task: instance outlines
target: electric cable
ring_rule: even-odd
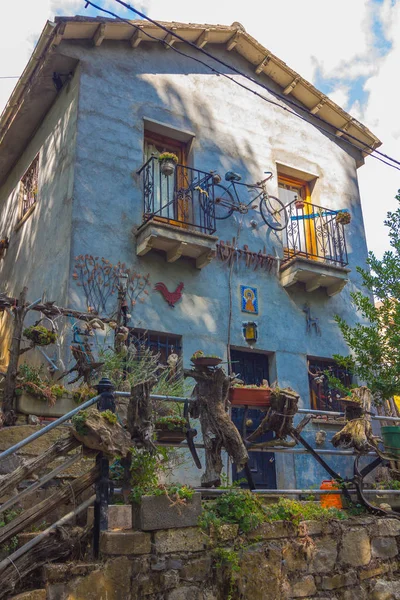
[[[178,49],[173,45],[146,32],[139,26],[109,10],[102,7],[89,0],[84,0],[86,8],[89,5],[98,10],[112,16],[118,20],[127,24],[137,30],[141,31],[149,38],[168,47],[178,54],[190,59],[204,66],[219,76],[226,78],[242,88],[250,92],[265,101],[291,114],[305,122],[310,123],[309,119],[306,118],[287,107],[277,102],[266,97],[230,76],[219,71],[211,65]],[[286,102],[293,105],[297,108],[308,113],[308,109],[299,105],[288,98],[281,96],[253,78],[221,60],[191,42],[186,40],[171,30],[151,19],[139,11],[131,7],[120,0],[114,0],[124,6],[168,33],[176,37],[181,41],[193,47],[200,52],[230,69],[264,89],[276,97],[281,98]],[[344,135],[356,140],[359,144],[363,145],[365,150],[370,150],[369,156],[376,159],[390,167],[400,171],[399,167],[384,160],[375,154],[379,154],[400,165],[400,162],[380,152],[346,131],[337,128],[337,131],[343,131]],[[335,133],[323,127],[313,124],[316,129],[334,138]],[[343,139],[343,141],[358,150],[361,148],[347,139]],[[312,115],[313,118],[325,123],[325,121],[316,115]]]
[[[200,52],[224,66],[231,69],[248,80],[284,101],[294,106],[298,109],[308,113],[310,110],[303,106],[281,94],[275,92],[256,79],[244,73],[232,65],[225,62],[203,48],[200,48],[194,43],[185,39],[174,31],[157,22],[138,10],[121,0],[114,0],[119,4],[135,13],[143,19],[148,21],[168,33]],[[400,161],[399,161],[363,142],[358,138],[349,133],[345,130],[341,128],[337,128],[337,130],[357,141],[362,144],[367,148],[400,165]],[[313,115],[314,118],[324,123],[325,121],[317,115]],[[163,41],[156,38],[159,41]]]

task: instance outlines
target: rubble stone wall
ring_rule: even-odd
[[[82,565],[72,564],[46,566],[45,573],[48,600],[63,600],[69,598],[76,600],[243,600],[283,600],[295,598],[328,600],[394,600],[400,597],[400,520],[393,518],[364,517],[326,523],[311,521],[302,522],[299,526],[284,521],[263,525],[246,536],[238,536],[237,526],[227,525],[207,535],[196,527],[162,530],[149,533],[140,531],[109,531],[104,533],[101,542],[103,564]]]

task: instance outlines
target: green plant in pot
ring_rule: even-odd
[[[162,442],[179,443],[185,439],[186,435],[187,422],[185,418],[176,414],[169,415],[156,417],[155,422],[155,428],[158,441]]]
[[[196,366],[216,366],[222,362],[222,359],[216,355],[206,354],[203,350],[198,350],[191,356],[191,362]]]
[[[349,212],[345,211],[339,211],[336,215],[336,223],[339,224],[345,225],[350,223],[351,221],[351,215]]]
[[[172,175],[175,171],[176,164],[178,163],[178,157],[174,153],[168,152],[162,152],[158,157],[160,165],[160,169],[164,176],[168,176]]]
[[[55,343],[57,339],[57,336],[55,332],[41,325],[35,325],[24,329],[23,334],[26,338],[30,340],[34,345],[42,346],[46,346]]]
[[[20,365],[18,374],[19,382],[16,388],[16,396],[20,395],[24,392],[46,402],[53,407],[57,400],[67,393],[67,389],[63,386],[59,384],[54,384],[43,375],[43,366],[37,368],[25,363]]]

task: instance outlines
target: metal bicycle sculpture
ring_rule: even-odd
[[[259,198],[259,208],[261,216],[264,221],[270,228],[280,231],[287,227],[289,219],[287,211],[283,203],[276,197],[269,195],[266,184],[273,176],[272,172],[265,172],[266,178],[254,184],[241,183],[241,175],[228,170],[224,179],[230,183],[227,187],[221,184],[219,181],[214,183],[215,218],[219,220],[227,219],[236,211],[242,214],[247,214],[249,210],[257,208],[256,202]],[[244,190],[255,195],[248,201],[242,198]]]

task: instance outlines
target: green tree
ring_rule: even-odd
[[[390,250],[385,251],[382,259],[378,259],[373,252],[369,252],[367,260],[368,269],[357,267],[357,271],[361,274],[364,286],[371,293],[367,296],[361,292],[351,293],[353,302],[357,310],[368,323],[351,326],[337,315],[335,319],[351,352],[351,356],[346,357],[337,355],[334,357],[340,365],[347,368],[361,379],[371,390],[374,395],[375,403],[379,404],[395,395],[400,395],[400,189],[396,196],[399,206],[395,212],[389,212],[384,223],[389,229]]]

